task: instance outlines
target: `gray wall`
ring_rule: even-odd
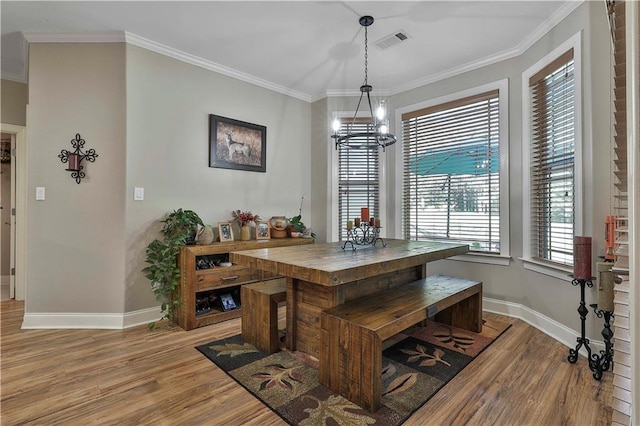
[[[27,304],[25,313],[125,313],[158,306],[141,271],[144,266],[144,247],[159,234],[159,220],[176,208],[194,209],[207,224],[230,220],[232,209],[251,210],[266,219],[274,215],[292,216],[298,213],[301,195],[306,194],[303,216],[306,222],[313,223],[310,205],[310,104],[129,45],[121,44],[34,44],[30,45],[29,188]],[[267,126],[267,173],[208,168],[208,117],[211,113]],[[76,132],[87,140],[86,148],[95,148],[100,157],[86,167],[87,177],[78,186],[56,156],[62,148],[71,150],[70,140]],[[145,187],[145,201],[133,201],[134,186]],[[35,201],[35,186],[46,186],[46,201]]]
[[[583,179],[584,196],[583,235],[592,235],[594,259],[602,253],[604,244],[603,221],[610,204],[610,165],[609,36],[605,7],[599,2],[585,2],[520,56],[462,74],[388,98],[390,111],[507,78],[509,83],[510,240],[512,261],[508,267],[457,261],[441,261],[429,265],[429,273],[448,273],[484,281],[484,295],[494,299],[521,304],[574,330],[581,329],[576,309],[579,301],[579,290],[567,281],[525,270],[520,259],[523,254],[523,199],[523,173],[528,172],[528,167],[522,165],[522,73],[543,57],[579,31],[583,31],[583,146],[584,152]],[[396,156],[401,155],[401,143],[387,150],[385,166],[387,175],[387,222],[390,227],[388,235],[402,238],[401,231],[393,226],[394,219],[401,213],[401,207],[394,202],[394,194],[402,188],[395,169]],[[314,113],[325,115],[313,119],[318,123],[328,123],[332,111],[355,110],[355,98],[331,98],[313,103]],[[602,324],[591,314],[588,319],[589,335],[599,337]],[[322,178],[314,181],[314,189],[321,193],[325,191],[326,180]],[[595,289],[587,291],[587,303],[596,303],[596,294]],[[319,139],[328,139],[328,125],[326,133],[315,132]],[[397,136],[402,129],[394,129]]]
[[[192,209],[198,213],[205,223],[215,225],[219,222],[231,221],[231,210],[250,210],[266,220],[273,216],[293,216],[298,214],[301,198],[304,194],[303,217],[305,224],[314,224],[314,215],[311,208],[310,142],[311,108],[308,103],[151,52],[135,46],[127,45],[127,106],[126,253],[126,312],[156,305],[149,288],[149,281],[139,272],[144,265],[144,247],[158,235],[159,219],[176,208]],[[209,113],[261,125],[267,126],[267,173],[209,168]],[[136,186],[145,188],[145,201],[133,201],[133,190]]]
[[[25,83],[20,83],[4,79],[2,79],[0,83],[0,91],[1,95],[0,104],[1,108],[0,119],[0,123],[9,124],[24,126],[26,122],[26,109],[28,93],[28,87]]]
[[[304,193],[303,220],[317,231],[320,241],[330,240],[328,213],[331,147],[328,129],[330,111],[355,109],[356,98],[329,98],[310,104],[130,45],[120,44],[32,44],[30,49],[29,186],[27,312],[129,312],[157,306],[142,272],[145,246],[158,235],[159,219],[177,207],[196,210],[207,224],[230,220],[232,209],[250,210],[265,217],[297,214],[301,197]],[[580,329],[576,309],[578,290],[565,281],[524,270],[519,258],[522,254],[521,72],[578,31],[583,30],[584,91],[585,197],[585,235],[594,235],[594,253],[602,249],[601,223],[609,204],[609,167],[595,167],[592,157],[609,164],[609,92],[608,30],[603,5],[587,1],[521,56],[393,96],[389,101],[391,110],[508,77],[510,82],[510,168],[511,266],[505,267],[443,260],[430,266],[430,270],[483,279],[487,297],[521,304],[576,330]],[[267,173],[208,168],[208,114],[220,115],[267,126]],[[88,178],[77,186],[57,158],[60,149],[70,149],[69,139],[79,132],[100,155],[95,163],[87,165]],[[399,145],[386,151],[388,237],[401,235],[392,225],[400,207],[394,204],[394,192],[400,190],[394,167]],[[47,187],[47,201],[35,201],[35,186]],[[133,187],[145,187],[145,201],[133,201]],[[599,333],[594,320],[589,321],[591,336]],[[594,290],[588,291],[588,303],[595,299]]]
[[[125,250],[125,211],[126,147],[125,48],[123,43],[101,44],[30,44],[28,140],[28,190],[26,300],[25,312],[56,313],[123,313],[125,267],[123,254]],[[70,141],[78,132],[86,141],[84,150],[94,148],[99,156],[94,163],[84,164],[87,178],[77,185],[57,156],[62,149],[73,151]],[[46,187],[46,201],[35,201],[35,189],[38,185]]]

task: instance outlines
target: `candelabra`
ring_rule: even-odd
[[[604,327],[601,333],[605,343],[605,351],[601,350],[599,355],[597,354],[590,355],[590,367],[593,372],[593,376],[596,380],[600,380],[604,371],[608,371],[613,365],[613,345],[611,341],[614,333],[612,331],[610,322],[614,315],[612,312],[599,309],[597,303],[589,305],[593,308],[595,313],[598,318],[604,318]]]
[[[386,243],[383,239],[379,237],[380,228],[363,221],[358,226],[347,229],[347,238],[342,245],[342,249],[345,250],[347,245],[350,244],[354,252],[357,246],[371,245],[375,246],[378,241],[382,242],[382,247],[386,247]]]
[[[585,348],[588,354],[588,360],[590,369],[594,371],[593,361],[591,354],[591,349],[589,345],[589,340],[585,336],[585,323],[588,312],[585,302],[585,287],[594,287],[591,279],[574,279],[572,281],[572,285],[576,286],[580,285],[580,303],[577,312],[579,313],[581,321],[581,336],[576,339],[578,343],[575,349],[570,349],[568,358],[567,358],[570,363],[575,363],[578,358],[578,350],[584,345]]]

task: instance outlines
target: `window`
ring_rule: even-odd
[[[486,85],[492,88],[485,87],[441,99],[421,109],[407,111],[402,114],[403,138],[403,190],[402,194],[404,238],[415,240],[444,240],[469,244],[471,251],[488,254],[508,254],[508,233],[506,176],[501,176],[501,156],[506,156],[506,115],[506,81],[497,84]]]
[[[573,265],[573,244],[575,213],[574,165],[575,161],[575,131],[574,108],[575,98],[573,49],[572,48],[529,78],[531,120],[529,153],[530,211],[531,254],[533,259],[551,262],[566,266]]]
[[[338,148],[338,209],[339,241],[346,239],[346,228],[347,220],[352,220],[356,217],[360,217],[361,207],[369,207],[371,216],[380,217],[380,151],[376,149],[357,149],[342,147]],[[357,119],[355,123],[350,122],[342,124],[341,131],[354,133],[365,132],[370,124],[370,119]]]

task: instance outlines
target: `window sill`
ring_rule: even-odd
[[[563,281],[571,282],[573,280],[572,276],[573,270],[565,267],[555,266],[528,258],[519,258],[523,263],[523,267],[528,270],[553,277]]]
[[[488,264],[494,265],[505,266],[509,266],[511,260],[511,256],[493,255],[486,254],[480,253],[468,253],[466,254],[460,255],[447,258],[447,260],[452,260],[468,262]]]

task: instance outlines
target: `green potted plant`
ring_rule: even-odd
[[[161,230],[162,238],[153,240],[146,248],[146,257],[145,262],[150,264],[141,270],[151,282],[151,287],[157,301],[161,303],[162,319],[168,319],[171,323],[176,323],[175,308],[180,304],[175,294],[177,288],[179,284],[179,269],[177,265],[177,256],[180,246],[186,244],[190,240],[195,240],[198,225],[205,226],[195,211],[178,209],[168,214],[166,218],[162,220],[163,226]],[[155,321],[149,324],[150,329],[155,326]]]
[[[301,213],[304,196],[302,198],[298,215],[288,219],[291,236],[294,238],[303,236],[307,237],[316,238],[316,234],[302,222],[302,217]]]

